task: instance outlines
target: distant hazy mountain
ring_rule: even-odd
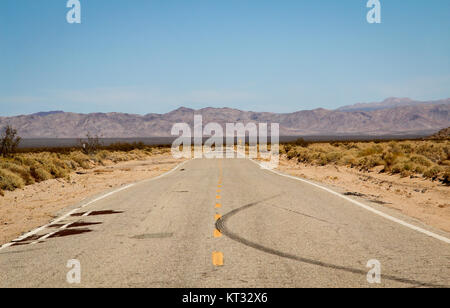
[[[392,97],[388,98],[381,102],[367,103],[358,103],[353,105],[345,106],[341,107],[336,110],[341,111],[369,111],[385,109],[390,109],[394,108],[407,106],[426,105],[437,105],[450,104],[450,98],[442,100],[432,101],[419,101],[413,100],[409,98],[400,98]]]
[[[401,99],[396,103],[400,106],[368,111],[350,111],[318,109],[284,114],[244,111],[227,108],[208,108],[197,110],[181,108],[165,114],[153,114],[141,115],[118,113],[101,113],[83,114],[59,112],[50,112],[12,117],[0,117],[0,128],[8,123],[18,129],[20,135],[25,138],[75,138],[84,137],[87,132],[105,137],[159,137],[170,136],[172,125],[179,122],[189,123],[192,127],[194,114],[203,114],[203,125],[209,122],[216,122],[220,124],[240,122],[247,123],[275,122],[280,123],[280,134],[284,136],[315,135],[375,135],[398,134],[431,134],[450,126],[450,107],[449,100],[443,100],[441,104],[436,103],[406,104],[406,100]],[[394,102],[393,98],[375,106],[386,106],[387,101]]]

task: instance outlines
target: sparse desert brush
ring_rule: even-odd
[[[103,150],[99,151],[96,155],[97,159],[102,160],[106,160],[108,158],[109,154],[109,152],[105,150]]]
[[[380,154],[383,153],[384,149],[383,148],[380,144],[371,144],[361,149],[360,150],[358,154],[359,157],[371,156],[376,154]]]
[[[39,182],[45,181],[53,178],[51,174],[46,170],[44,168],[37,166],[33,166],[35,167],[31,167],[30,170],[31,174],[36,181]]]
[[[22,149],[17,153],[9,157],[0,157],[0,196],[2,196],[4,190],[13,190],[31,184],[57,178],[63,178],[70,181],[70,172],[80,169],[90,169],[97,165],[104,165],[104,160],[109,160],[115,162],[134,160],[141,160],[153,155],[170,152],[170,147],[164,147],[146,146],[141,143],[137,143],[129,144],[122,143],[115,144],[110,147],[106,146],[94,153],[86,154],[76,148],[46,148],[41,150],[37,149]]]
[[[412,162],[413,162],[419,165],[426,167],[431,167],[433,164],[433,162],[429,160],[429,159],[424,156],[417,154],[410,156],[411,163]]]
[[[18,188],[20,188],[24,187],[25,183],[23,179],[18,175],[11,171],[7,169],[0,169],[0,189],[3,190],[7,190],[12,191]]]
[[[284,144],[281,148],[281,153],[286,155],[288,159],[304,163],[316,165],[325,165],[329,164],[342,165],[358,168],[369,171],[376,167],[380,166],[384,167],[383,172],[405,176],[422,175],[426,178],[434,179],[438,178],[443,179],[450,166],[450,141],[414,140],[409,141],[387,141],[365,142],[337,142],[327,143],[321,142],[315,143],[311,143],[306,147],[301,147],[294,144]]]
[[[35,181],[31,174],[30,169],[28,166],[24,165],[20,165],[16,163],[13,161],[1,161],[0,164],[0,168],[8,170],[20,176],[24,181],[26,185],[34,184],[36,182]]]
[[[89,156],[79,151],[76,151],[69,154],[69,158],[73,161],[80,167],[84,169],[89,169],[90,167],[90,160]]]
[[[380,154],[371,154],[373,155],[368,155],[361,157],[360,157],[354,161],[354,165],[359,167],[364,170],[369,170],[375,167],[383,165],[384,160],[383,162],[382,155]]]
[[[438,166],[433,166],[424,172],[423,175],[426,178],[435,178],[442,172],[442,168]]]
[[[319,159],[318,163],[321,165],[333,164],[337,164],[339,162],[343,155],[343,153],[334,151],[335,152],[321,153],[320,157],[319,155]]]

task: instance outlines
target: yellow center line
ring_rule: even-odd
[[[214,251],[212,254],[212,261],[213,265],[218,267],[224,265],[224,256],[222,252]],[[223,173],[222,162],[221,160],[219,163],[219,176],[218,183],[216,191],[216,200],[220,200],[221,198],[220,194],[222,190]],[[214,235],[213,233],[214,238],[219,238],[223,235],[222,234],[217,228],[214,228]],[[215,221],[219,220],[222,216],[222,215],[216,213],[215,216]],[[220,202],[216,202],[215,204],[215,208],[221,208],[222,204]]]
[[[222,234],[219,230],[215,229],[214,232],[214,238],[218,238],[222,236]]]
[[[223,266],[224,262],[224,260],[223,253],[219,252],[213,252],[212,255],[212,261],[214,266]]]

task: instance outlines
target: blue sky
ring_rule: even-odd
[[[66,19],[66,0],[0,0],[0,116],[34,113],[39,111],[58,110],[87,113],[94,112],[163,113],[182,106],[194,108],[211,107],[231,107],[245,110],[286,112],[323,107],[331,109],[352,103],[379,101],[391,96],[428,100],[450,97],[450,0],[380,0],[382,7],[382,24],[367,24],[366,0],[279,0],[80,0],[82,7],[82,24],[67,24]]]

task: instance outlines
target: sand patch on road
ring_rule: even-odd
[[[117,163],[105,162],[105,166],[98,167],[87,170],[79,170],[70,174],[70,180],[54,179],[27,186],[11,192],[5,192],[5,196],[0,198],[0,245],[8,242],[23,234],[47,223],[58,216],[58,212],[68,206],[76,204],[87,198],[91,197],[104,191],[117,188],[123,185],[158,176],[170,170],[183,161],[173,159],[170,154],[155,155],[145,160],[137,160]]]

